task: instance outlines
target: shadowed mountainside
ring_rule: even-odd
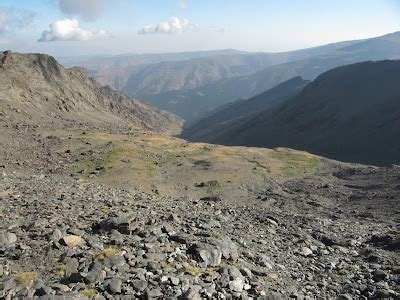
[[[196,131],[189,129],[190,134],[184,135],[190,140],[203,141],[228,145],[240,145],[264,147],[276,147],[280,146],[303,150],[339,160],[381,165],[400,162],[400,87],[399,83],[400,69],[400,61],[382,61],[380,62],[367,62],[337,68],[323,74],[310,84],[300,93],[277,108],[268,110],[250,118],[233,122],[221,130],[208,132],[204,135],[205,128]]]
[[[230,129],[235,124],[244,122],[247,120],[251,120],[256,115],[263,111],[271,109],[283,103],[301,91],[309,82],[304,80],[299,77],[296,77],[275,87],[268,91],[247,100],[240,100],[229,103],[219,108],[213,113],[194,124],[184,129],[182,136],[183,138],[187,137],[198,140],[212,136],[216,132],[220,133]]]

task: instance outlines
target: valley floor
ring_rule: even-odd
[[[382,168],[339,163],[289,149],[262,149],[196,144],[165,136],[143,132],[130,133],[103,129],[61,129],[1,123],[0,167],[2,172],[0,184],[0,267],[2,298],[39,296],[46,300],[55,295],[64,295],[69,298],[119,298],[126,294],[130,298],[158,298],[179,297],[183,299],[224,298],[322,297],[367,298],[400,297],[400,205],[400,167]]]

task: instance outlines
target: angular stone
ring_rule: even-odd
[[[235,243],[233,243],[229,238],[225,238],[220,240],[214,239],[208,239],[207,242],[215,246],[219,247],[222,253],[222,257],[228,260],[236,261],[237,260],[239,256],[238,249]]]
[[[148,285],[147,281],[143,280],[133,280],[131,283],[135,291],[140,292],[144,291],[147,287]]]
[[[375,270],[373,274],[373,279],[378,282],[386,279],[389,276],[382,270]]]
[[[54,243],[58,243],[62,238],[63,236],[62,232],[58,229],[54,229],[52,233],[50,238]]]
[[[120,279],[116,278],[112,278],[108,284],[108,291],[112,294],[119,294],[121,293],[122,281]]]
[[[209,244],[201,242],[197,243],[191,247],[191,251],[196,257],[199,261],[201,261],[205,262],[208,266],[212,266],[214,267],[220,265],[222,256],[222,253],[220,248],[216,246]]]
[[[116,230],[121,233],[125,234],[129,234],[130,232],[130,223],[128,219],[125,217],[122,216],[118,217],[111,218],[104,220],[97,224],[97,228],[104,231],[109,231]]]
[[[237,278],[234,280],[229,282],[229,289],[232,291],[240,293],[243,291],[243,288],[245,284],[242,278]]]
[[[102,265],[98,262],[96,262],[92,264],[90,270],[85,277],[85,282],[90,283],[99,283],[103,282],[106,275],[106,272],[102,269]]]
[[[310,248],[306,247],[303,247],[300,252],[300,254],[306,257],[312,255],[313,253],[313,252]]]

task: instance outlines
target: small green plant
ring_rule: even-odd
[[[96,260],[101,261],[102,261],[107,257],[115,255],[119,253],[120,251],[119,249],[115,248],[106,248],[108,249],[104,249],[102,252],[97,255],[96,256]]]
[[[54,271],[55,271],[55,275],[56,274],[60,277],[65,277],[66,275],[66,269],[65,265],[61,264],[57,264]]]
[[[79,293],[85,297],[90,298],[91,298],[95,297],[97,294],[97,292],[93,289],[86,289],[81,292]]]
[[[215,188],[214,186],[209,186],[208,188],[207,186],[206,193],[210,195],[210,194],[214,194],[216,189]]]
[[[27,283],[36,279],[38,275],[36,272],[23,272],[25,273],[20,273],[15,276],[15,280],[16,280],[18,284],[23,284]]]
[[[201,269],[199,267],[195,266],[190,266],[186,267],[186,268],[185,272],[193,276],[200,276],[202,273]]]

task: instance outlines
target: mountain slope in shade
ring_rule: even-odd
[[[228,145],[240,145],[264,147],[286,147],[303,150],[339,160],[380,165],[396,163],[400,163],[400,61],[383,61],[379,62],[367,62],[337,68],[323,74],[305,88],[296,96],[285,102],[282,106],[259,114],[255,118],[234,124],[230,128],[223,131],[215,131],[196,140],[204,141]]]
[[[246,120],[250,120],[259,113],[273,108],[283,103],[301,91],[309,82],[304,80],[299,77],[296,77],[275,87],[268,91],[247,100],[239,100],[228,104],[218,109],[212,114],[202,119],[193,125],[185,128],[182,134],[183,138],[188,137],[199,140],[206,138],[216,132],[223,132],[230,129],[235,124],[245,122]]]
[[[334,48],[331,52],[309,58],[299,60],[270,67],[249,75],[225,79],[191,90],[187,90],[173,91],[147,97],[146,100],[158,107],[175,113],[183,118],[187,121],[192,121],[198,119],[218,107],[239,98],[245,99],[250,98],[294,77],[299,76],[307,80],[313,80],[322,73],[339,66],[372,60],[375,61],[389,59],[400,59],[400,32],[362,41],[349,45],[344,44],[344,47]]]
[[[157,109],[128,97],[107,87],[102,86],[88,75],[84,69],[80,68],[65,69],[52,57],[41,54],[23,54],[13,53],[8,56],[7,62],[0,70],[0,111],[2,115],[11,119],[16,118],[28,121],[38,121],[42,123],[63,122],[70,124],[76,123],[97,126],[103,126],[109,124],[129,125],[133,128],[151,130],[161,132],[178,132],[182,122],[179,118],[170,113]]]

